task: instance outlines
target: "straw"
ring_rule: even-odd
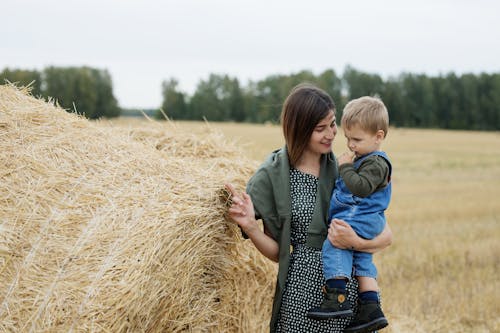
[[[276,266],[259,254],[248,240],[243,240],[237,227],[225,218],[228,200],[223,184],[231,181],[241,189],[257,165],[220,134],[210,130],[199,136],[182,132],[171,122],[150,122],[141,127],[111,126],[105,122],[91,122],[73,113],[68,113],[53,103],[34,98],[25,89],[3,84],[0,88],[0,216],[0,332],[267,332],[273,292]]]

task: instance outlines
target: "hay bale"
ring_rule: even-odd
[[[6,85],[0,87],[0,266],[0,331],[66,332],[267,332],[276,267],[260,255],[249,242],[241,239],[238,228],[224,218],[227,195],[222,189],[225,182],[229,181],[242,186],[256,165],[247,159],[220,135],[212,132],[201,138],[175,130],[175,125],[153,123],[147,128],[112,127],[92,122],[31,96],[24,90]]]

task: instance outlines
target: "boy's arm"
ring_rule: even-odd
[[[388,181],[389,167],[386,160],[379,156],[370,156],[363,161],[357,171],[352,163],[347,163],[340,165],[339,169],[340,175],[351,193],[359,197],[366,197],[380,188],[386,185]]]

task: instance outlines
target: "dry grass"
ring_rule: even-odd
[[[108,332],[267,332],[275,267],[240,239],[236,228],[222,218],[225,207],[224,196],[220,192],[223,182],[232,181],[242,188],[252,171],[268,152],[283,145],[279,127],[241,124],[208,124],[226,135],[222,137],[202,123],[169,123],[117,121],[92,123],[0,85],[0,318],[0,332],[19,332],[99,331]],[[376,256],[385,311],[391,323],[386,332],[500,332],[500,282],[498,278],[500,255],[500,137],[499,133],[391,129],[384,148],[392,158],[394,166],[393,200],[387,216],[396,237],[392,246]],[[345,142],[340,132],[333,150],[343,151]]]
[[[393,199],[387,216],[395,236],[393,246],[375,256],[380,272],[380,283],[383,290],[384,307],[391,323],[386,332],[500,332],[500,221],[500,133],[433,130],[391,129],[384,146],[394,163]],[[283,145],[280,127],[242,124],[212,123],[211,126],[221,130],[230,138],[242,145],[249,156],[260,161],[269,151]],[[340,130],[333,151],[340,152],[345,150],[345,140]],[[181,122],[177,124],[189,132],[199,130],[200,123]]]
[[[224,219],[227,196],[222,190],[224,181],[231,181],[242,187],[256,164],[244,158],[237,148],[209,130],[199,136],[176,132],[175,125],[150,123],[148,129],[108,126],[104,123],[92,123],[8,86],[0,86],[0,332],[260,332],[268,327],[275,267],[246,242],[242,241],[235,226]]]

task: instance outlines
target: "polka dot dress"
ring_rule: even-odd
[[[323,297],[322,288],[324,284],[321,250],[311,248],[305,245],[308,227],[311,221],[315,204],[318,182],[318,178],[295,169],[290,169],[292,211],[291,234],[291,242],[293,247],[287,279],[278,321],[277,332],[326,333],[342,333],[344,328],[348,323],[350,319],[332,319],[319,321],[310,319],[306,316],[308,310],[321,304]],[[354,306],[357,299],[357,283],[355,279],[352,284],[348,283],[348,298]]]

